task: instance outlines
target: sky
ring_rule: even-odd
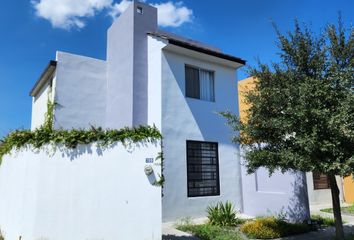
[[[106,47],[106,30],[119,15],[129,4],[129,0],[15,0],[1,2],[0,13],[0,137],[4,136],[11,131],[19,128],[30,129],[32,100],[28,93],[50,60],[55,59],[55,52],[59,50],[101,59],[105,59]],[[294,19],[298,19],[300,23],[307,23],[315,33],[322,32],[326,24],[336,22],[340,11],[344,22],[348,26],[354,22],[354,0],[348,0],[201,0],[158,0],[145,0],[159,9],[159,25],[162,29],[218,47],[224,52],[245,59],[249,66],[255,66],[257,58],[263,63],[278,62],[276,43],[276,36],[271,21],[275,22],[280,30],[284,32],[293,29]],[[245,68],[238,73],[238,79],[247,78],[247,72]]]

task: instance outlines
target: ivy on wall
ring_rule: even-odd
[[[160,151],[156,159],[156,160],[160,161],[161,171],[161,175],[159,175],[159,180],[158,180],[153,184],[156,186],[161,186],[162,188],[162,192],[161,190],[162,196],[162,197],[164,196],[163,192],[163,188],[165,180],[165,177],[163,173],[164,171],[164,162],[163,147],[163,143],[161,138],[161,153]]]
[[[45,145],[50,144],[61,144],[70,149],[74,149],[81,144],[86,145],[84,144],[98,143],[100,146],[105,147],[118,142],[125,143],[129,142],[132,143],[145,142],[152,143],[162,139],[161,133],[159,131],[155,126],[140,126],[132,128],[112,129],[105,129],[93,127],[93,126],[89,129],[73,129],[69,130],[59,129],[57,130],[53,129],[53,111],[56,104],[48,101],[47,106],[47,110],[44,123],[41,127],[34,130],[16,130],[10,133],[2,139],[0,141],[0,164],[4,155],[9,153],[14,149],[18,150],[28,145],[35,149],[39,149]]]
[[[18,150],[27,145],[31,146],[35,149],[39,149],[43,146],[49,144],[61,144],[68,148],[72,149],[76,148],[79,144],[90,144],[95,142],[104,147],[119,142],[123,143],[130,142],[134,143],[143,142],[155,142],[161,139],[161,135],[159,131],[156,127],[146,126],[142,126],[131,128],[125,128],[117,130],[106,130],[99,128],[91,127],[91,129],[86,130],[82,129],[62,130],[56,130],[50,129],[45,126],[43,126],[33,131],[27,130],[17,130],[12,132],[0,140],[0,162],[4,155],[9,153],[14,149]]]

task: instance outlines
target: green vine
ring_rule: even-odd
[[[50,129],[45,125],[33,131],[27,130],[15,130],[0,140],[0,162],[5,154],[9,153],[14,149],[19,150],[27,145],[31,145],[35,149],[39,149],[45,145],[53,143],[56,144],[63,144],[66,148],[75,149],[80,144],[90,144],[95,142],[104,147],[111,145],[117,142],[127,143],[132,142],[132,143],[145,142],[153,143],[161,139],[161,135],[158,129],[154,126],[142,126],[131,128],[125,128],[117,130],[106,130],[99,128],[92,127],[87,130],[82,129],[62,130],[64,129],[56,130]]]
[[[163,173],[164,171],[164,163],[163,148],[162,139],[161,141],[161,149],[162,149],[160,153],[159,151],[158,157],[157,155],[156,160],[160,160],[161,172],[161,176],[159,173],[159,180],[155,181],[154,185],[157,186],[161,186],[162,188],[162,197],[163,195],[163,186],[165,181],[165,177]]]
[[[10,153],[14,149],[19,150],[28,145],[35,149],[39,149],[45,145],[50,144],[60,144],[70,149],[74,149],[81,144],[85,145],[86,144],[96,143],[103,147],[106,147],[115,143],[120,142],[124,144],[129,143],[135,143],[142,142],[153,143],[162,139],[161,133],[159,131],[155,126],[140,126],[132,128],[110,129],[105,130],[99,127],[97,128],[92,126],[90,129],[78,129],[66,130],[62,129],[56,130],[53,129],[53,113],[55,104],[48,100],[44,124],[39,128],[32,131],[28,130],[16,130],[10,133],[2,139],[0,141],[0,163],[1,163],[3,156]]]
[[[54,116],[54,111],[55,103],[49,100],[47,102],[47,112],[45,113],[45,117],[43,127],[49,130],[52,130],[53,126]]]

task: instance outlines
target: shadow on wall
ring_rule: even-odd
[[[34,152],[34,153],[38,153],[42,150],[44,149],[48,155],[48,156],[52,156],[58,151],[60,152],[62,157],[64,157],[69,158],[72,162],[80,156],[86,154],[91,154],[95,151],[98,156],[103,156],[103,152],[114,148],[119,144],[123,145],[127,152],[131,153],[135,151],[137,149],[144,148],[148,147],[149,142],[136,142],[138,143],[130,142],[125,142],[123,143],[117,143],[111,144],[107,146],[100,146],[100,145],[96,143],[81,145],[79,145],[75,148],[70,148],[66,147],[62,144],[53,145],[53,144],[47,146],[41,149],[38,149],[34,150],[31,148],[27,147],[26,150],[30,150]],[[160,144],[156,141],[152,143],[155,145],[153,146],[157,146]]]
[[[309,202],[307,188],[306,177],[305,173],[301,172],[296,172],[292,171],[291,174],[294,175],[295,179],[292,184],[293,189],[294,193],[292,198],[290,199],[290,203],[287,210],[287,217],[293,221],[298,222],[300,222],[305,221],[310,219],[310,215]]]

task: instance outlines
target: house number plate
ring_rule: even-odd
[[[146,158],[146,163],[153,163],[154,162],[154,158]]]

